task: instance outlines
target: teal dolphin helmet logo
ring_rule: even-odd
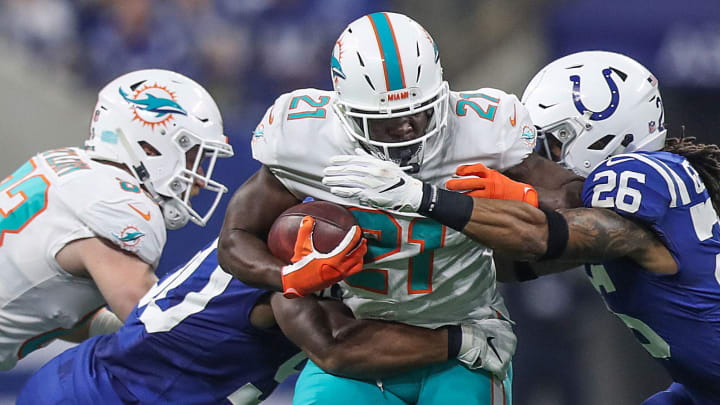
[[[149,125],[153,130],[156,125],[164,125],[173,118],[173,114],[178,114],[187,116],[187,113],[175,99],[175,94],[166,87],[157,84],[151,85],[146,84],[139,88],[132,87],[133,93],[129,94],[121,88],[118,89],[120,96],[132,105],[134,116],[133,120],[141,121],[144,125]]]

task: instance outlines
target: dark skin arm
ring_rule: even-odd
[[[224,222],[219,236],[218,259],[221,266],[224,270],[245,283],[254,287],[282,291],[281,267],[286,264],[271,254],[266,243],[267,234],[275,219],[286,209],[301,202],[286,189],[267,167],[263,166],[235,192],[228,206]]]
[[[650,230],[607,209],[589,208],[559,210],[568,223],[569,235],[568,244],[561,257],[550,262],[542,262],[532,266],[538,275],[571,268],[587,262],[600,262],[625,257],[634,261],[649,271],[661,274],[676,274],[678,265],[668,250]],[[524,202],[493,200],[473,197],[474,206],[471,219],[462,232],[487,246],[512,256],[513,260],[536,261],[547,251],[548,227],[545,213]],[[507,280],[510,276],[502,275],[499,279]]]
[[[573,208],[582,206],[581,195],[584,179],[570,171],[547,159],[533,151],[521,164],[506,170],[503,174],[516,181],[532,185],[538,193],[540,207],[551,210],[562,208]]]
[[[314,297],[306,297],[289,300],[278,294],[273,294],[271,301],[272,308],[276,321],[287,337],[302,349],[312,361],[327,372],[345,377],[366,379],[381,378],[426,365],[448,361],[447,329],[442,328],[434,330],[397,323],[372,320],[356,320],[346,306],[336,300],[320,300]]]

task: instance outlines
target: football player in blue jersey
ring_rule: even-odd
[[[351,377],[378,378],[414,367],[446,362],[455,356],[480,358],[478,362],[493,363],[482,358],[487,346],[484,335],[473,332],[473,326],[430,329],[389,322],[355,320],[347,307],[337,300],[320,300],[312,297],[289,300],[276,293],[246,286],[218,266],[216,240],[176,271],[167,275],[144,296],[118,332],[95,337],[63,353],[49,362],[30,378],[17,400],[18,404],[72,403],[77,404],[167,403],[200,404],[217,403],[250,404],[264,400],[306,357],[299,347],[319,366],[331,373]],[[293,344],[276,326],[276,320],[297,344]]]
[[[695,144],[692,138],[665,138],[662,104],[655,77],[639,63],[623,55],[596,51],[577,53],[555,61],[539,72],[526,89],[523,100],[544,136],[546,153],[577,173],[587,177],[582,193],[583,208],[542,211],[522,202],[471,198],[460,193],[424,186],[423,203],[432,204],[431,217],[441,222],[460,223],[464,233],[495,249],[512,254],[514,262],[498,266],[499,278],[527,279],[585,264],[591,282],[604,298],[608,307],[630,328],[646,350],[664,366],[674,380],[672,386],[646,400],[643,405],[689,404],[700,405],[720,403],[720,225],[716,208],[720,207],[720,149],[715,145]],[[476,165],[461,172],[477,176],[449,180],[447,188],[473,195],[477,189],[515,187],[516,183],[497,172]],[[383,201],[376,196],[383,180],[367,171],[365,183],[377,186],[363,188],[362,192],[369,201]],[[358,188],[357,178],[351,186]]]

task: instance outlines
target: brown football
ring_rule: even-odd
[[[269,232],[267,244],[272,254],[287,263],[291,262],[298,231],[303,218],[308,215],[315,219],[315,227],[313,233],[313,242],[316,250],[322,253],[327,253],[333,250],[343,239],[352,226],[357,224],[356,219],[349,210],[337,204],[324,201],[311,201],[293,206],[282,213],[274,222]]]

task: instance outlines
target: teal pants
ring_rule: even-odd
[[[504,381],[483,370],[471,371],[455,360],[425,367],[379,381],[350,379],[336,376],[325,372],[309,360],[300,375],[296,384],[293,405],[353,403],[355,405],[376,405],[381,404],[396,405],[415,404],[420,405],[443,404],[481,405],[512,405],[512,367]]]

